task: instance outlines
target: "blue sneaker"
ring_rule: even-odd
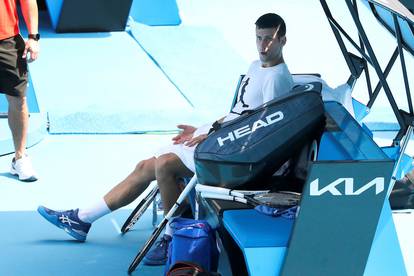
[[[154,266],[165,265],[168,257],[168,248],[172,238],[171,236],[165,234],[158,242],[156,242],[152,250],[149,251],[146,255],[143,260],[144,265]]]
[[[79,219],[78,214],[79,209],[63,211],[55,211],[47,208],[43,206],[39,206],[37,210],[43,217],[51,223],[58,227],[62,229],[74,238],[79,241],[85,241],[90,228],[92,224],[84,222]]]

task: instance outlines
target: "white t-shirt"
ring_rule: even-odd
[[[224,121],[229,121],[238,117],[245,110],[249,110],[254,109],[263,104],[273,99],[284,95],[290,92],[293,87],[293,79],[285,63],[270,67],[263,68],[260,61],[254,61],[243,79],[238,92],[237,101],[231,112],[225,117]],[[171,145],[161,148],[154,156],[158,157],[163,154],[169,153],[173,153],[177,155],[187,168],[194,172],[195,171],[194,162],[194,152],[195,146],[191,147],[188,147],[183,144]],[[211,123],[202,126],[197,129],[193,135],[193,137],[208,133],[212,125]]]
[[[294,85],[292,76],[289,71],[287,65],[283,63],[270,67],[262,67],[261,62],[258,60],[252,63],[242,81],[238,92],[237,101],[231,112],[225,117],[224,122],[229,121],[239,116],[244,110],[252,110],[265,103],[276,98],[284,95],[290,92]]]

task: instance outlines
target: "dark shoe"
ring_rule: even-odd
[[[405,177],[401,179],[396,181],[392,191],[389,199],[392,211],[393,210],[414,209],[414,185],[408,180],[409,179]]]
[[[39,214],[43,216],[47,220],[54,225],[62,229],[67,233],[79,241],[85,241],[90,228],[92,224],[84,222],[79,219],[78,214],[79,209],[74,210],[60,211],[55,211],[47,208],[43,206],[39,206],[38,209]]]
[[[146,255],[143,260],[144,265],[154,266],[165,265],[166,262],[168,257],[168,248],[170,243],[172,239],[172,237],[168,235],[164,235],[154,246],[152,250],[149,251]]]

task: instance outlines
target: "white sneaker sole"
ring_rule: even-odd
[[[21,178],[17,171],[13,168],[13,165],[10,170],[10,173],[15,176],[18,176],[18,178],[20,181],[27,182],[33,182],[37,180],[38,180],[36,176],[34,176],[34,175],[27,178]]]

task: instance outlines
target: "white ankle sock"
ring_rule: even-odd
[[[85,222],[92,223],[103,216],[109,214],[111,211],[107,205],[103,198],[95,204],[87,208],[85,208],[79,209],[78,215],[79,219]]]

